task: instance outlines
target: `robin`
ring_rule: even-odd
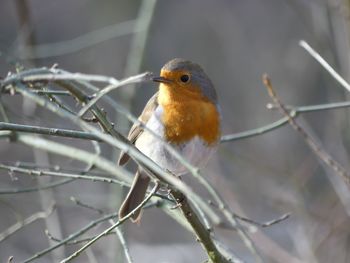
[[[197,167],[203,167],[217,147],[221,136],[220,125],[221,118],[215,89],[210,79],[198,64],[183,59],[175,58],[164,65],[158,77],[154,77],[152,81],[160,83],[158,92],[154,94],[148,102],[139,118],[140,122],[177,150],[188,162]],[[164,143],[141,126],[135,123],[130,130],[128,138],[138,149],[161,167],[179,176],[187,173],[186,168],[164,147]],[[150,179],[142,169],[138,167],[132,186],[119,211],[119,217],[123,218],[138,206],[144,199]],[[121,153],[118,164],[123,165],[131,158],[125,153]],[[141,209],[133,214],[131,218],[133,222],[139,221],[141,216]]]

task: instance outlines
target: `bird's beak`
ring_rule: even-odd
[[[171,83],[172,81],[166,78],[160,76],[158,77],[154,77],[153,76],[152,81],[156,82],[165,83]]]

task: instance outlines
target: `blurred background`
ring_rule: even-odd
[[[46,1],[0,1],[0,76],[4,77],[18,65],[28,68],[57,65],[68,71],[112,76],[118,79],[146,71],[158,73],[163,64],[174,57],[181,57],[200,63],[211,78],[217,89],[223,116],[223,134],[230,134],[263,126],[282,117],[278,110],[268,110],[265,105],[271,101],[261,81],[262,73],[268,73],[279,96],[287,105],[309,105],[345,101],[350,95],[299,46],[299,40],[304,39],[317,50],[346,80],[350,79],[349,62],[349,2],[345,0],[250,0],[232,1],[228,0],[138,1],[117,0],[111,1],[76,0]],[[221,144],[217,153],[203,172],[235,212],[261,222],[271,220],[287,212],[292,213],[288,220],[260,230],[250,236],[266,262],[350,262],[350,237],[349,232],[350,194],[343,182],[312,153],[301,136],[287,125],[263,135]],[[63,239],[100,216],[94,211],[80,207],[69,200],[71,196],[106,212],[116,211],[126,190],[114,185],[85,181],[75,181],[58,187],[26,193],[0,195],[0,233],[17,222],[37,212],[46,210],[53,200],[57,203],[57,210],[46,219],[37,220],[0,243],[0,261],[5,262],[12,254],[16,263],[55,243],[44,234],[45,228],[56,238]],[[123,228],[134,262],[204,262],[205,255],[195,238],[159,209],[153,208],[145,211],[140,225],[126,223]],[[349,109],[342,109],[304,114],[297,120],[332,156],[348,169],[350,144],[349,127]],[[19,162],[28,166],[49,167],[59,166],[68,169],[83,169],[83,164],[5,140],[0,140],[0,162],[11,164]],[[2,100],[12,122],[17,123],[72,129],[76,127],[17,96],[3,96]],[[101,240],[80,256],[73,262],[126,262],[117,237],[109,236]],[[110,94],[137,116],[156,89],[156,85],[150,84],[124,87]],[[1,171],[1,189],[23,189],[53,182],[55,178],[35,178]],[[215,232],[218,239],[247,262],[256,262],[234,232],[217,228]],[[82,245],[68,245],[40,258],[34,262],[58,262]],[[131,124],[107,105],[100,103],[111,119],[115,120],[117,129],[126,135]],[[91,143],[85,141],[50,137],[52,139],[92,151]],[[104,145],[102,155],[116,161],[118,153]],[[190,177],[185,181],[205,196],[205,191]],[[91,230],[90,236],[101,232],[107,227],[107,223]]]

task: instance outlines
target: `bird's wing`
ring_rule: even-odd
[[[140,118],[138,118],[141,123],[146,124],[151,117],[158,105],[157,99],[158,97],[158,93],[157,91],[150,99],[147,103],[143,111],[139,117]],[[134,124],[131,128],[128,135],[128,139],[131,143],[135,144],[136,141],[143,132],[144,130],[142,126],[138,123],[134,123]],[[120,155],[118,162],[118,165],[124,165],[130,158],[130,156],[124,152],[123,151]]]

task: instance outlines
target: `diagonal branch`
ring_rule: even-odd
[[[180,192],[174,189],[171,189],[171,193],[174,197],[178,204],[178,207],[182,212],[188,222],[191,226],[193,231],[194,231],[198,238],[198,240],[204,248],[210,260],[214,263],[224,263],[229,262],[219,251],[213,240],[211,236],[210,230],[205,228],[205,227],[200,220],[196,213],[192,208],[188,202],[185,196]]]
[[[55,208],[55,204],[53,202],[46,211],[36,212],[38,213],[33,214],[27,218],[22,221],[16,223],[10,227],[0,234],[0,242],[4,241],[6,239],[24,227],[34,222],[39,219],[42,219],[47,217],[52,213]]]
[[[332,76],[348,91],[350,91],[350,86],[348,82],[335,71],[325,59],[304,40],[300,40],[302,41],[299,41],[299,45],[305,49],[309,54],[323,66],[330,74]]]
[[[82,252],[93,244],[101,238],[107,235],[122,224],[124,222],[134,214],[134,212],[140,209],[150,200],[154,193],[158,190],[159,186],[159,182],[156,182],[154,187],[153,188],[153,189],[139,205],[132,211],[124,217],[119,219],[117,222],[107,229],[93,239],[91,240],[78,250],[68,257],[62,260],[61,263],[65,263],[70,261],[81,254],[81,252]]]
[[[272,86],[270,78],[265,74],[263,77],[263,82],[267,90],[269,95],[278,107],[281,113],[285,115],[288,119],[288,121],[291,126],[295,130],[300,134],[311,149],[316,155],[322,161],[331,168],[332,168],[337,175],[341,177],[348,186],[350,186],[350,176],[344,167],[339,163],[329,154],[320,146],[316,143],[310,135],[299,125],[295,119],[291,117],[289,112],[284,105],[280,100]]]
[[[27,263],[39,258],[48,253],[56,249],[57,248],[66,244],[78,237],[82,235],[89,230],[102,222],[103,222],[116,217],[119,214],[115,212],[104,216],[93,221],[92,221],[88,224],[74,233],[70,235],[56,244],[41,251],[36,253],[36,254],[29,258],[23,261],[22,263]]]
[[[141,74],[127,78],[118,82],[119,83],[114,83],[106,87],[98,92],[94,94],[94,98],[89,101],[86,106],[85,106],[81,109],[77,115],[80,117],[84,115],[96,102],[106,94],[122,86],[124,86],[130,83],[135,83],[147,81],[151,79],[152,75],[152,73],[148,72]]]

